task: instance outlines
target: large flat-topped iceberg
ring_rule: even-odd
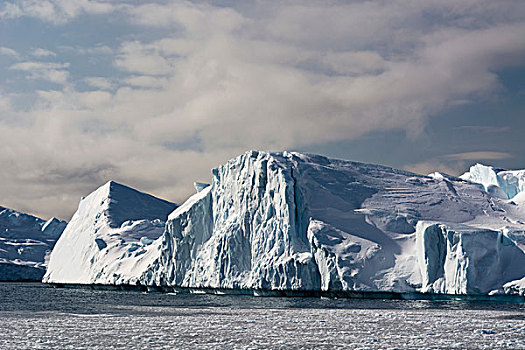
[[[320,156],[291,153],[269,153],[252,151],[238,157],[213,171],[213,183],[196,194],[169,216],[164,235],[160,240],[160,255],[139,278],[142,284],[193,287],[310,290],[415,291],[456,294],[502,292],[504,284],[521,279],[525,274],[524,233],[524,207],[492,196],[475,184],[455,178],[422,176],[382,166],[330,159]]]
[[[146,266],[142,266],[156,246],[153,242],[163,233],[165,221],[169,213],[176,208],[176,204],[151,196],[115,182],[110,181],[86,197],[82,199],[76,212],[51,253],[48,270],[43,279],[44,282],[79,283],[87,284],[94,283],[110,284],[127,283],[134,281],[134,274],[138,271],[144,270]]]
[[[250,151],[213,170],[212,185],[196,184],[197,193],[169,214],[164,230],[149,217],[143,221],[142,210],[136,210],[126,196],[112,202],[106,185],[83,200],[53,252],[45,282],[135,284],[158,286],[271,290],[360,291],[418,292],[457,294],[522,293],[525,274],[525,200],[504,200],[487,192],[484,187],[472,182],[448,176],[423,176],[383,166],[331,159],[320,156],[295,153],[273,153]],[[142,239],[143,231],[134,228],[138,223],[155,234]],[[161,209],[164,219],[175,205],[163,203]],[[138,216],[123,218],[127,212],[137,212]]]
[[[55,243],[60,236],[66,225],[63,221],[53,218],[47,221],[41,219],[34,216],[23,213],[8,208],[0,207],[0,281],[33,280],[40,280],[45,272],[48,257]]]

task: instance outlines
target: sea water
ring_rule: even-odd
[[[525,349],[525,304],[488,302],[375,300],[259,297],[225,295],[144,293],[136,291],[117,291],[57,288],[37,283],[0,283],[0,349],[179,349],[256,349],[260,348],[283,349],[331,349],[338,348],[361,349],[447,348],[470,349]]]

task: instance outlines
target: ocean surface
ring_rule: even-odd
[[[171,294],[56,288],[36,283],[0,283],[0,349],[256,349],[260,348],[283,349],[331,349],[338,348],[361,349],[451,349],[525,349],[525,304],[486,302],[373,300],[261,297],[194,294]]]

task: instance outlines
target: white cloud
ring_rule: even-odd
[[[149,76],[135,76],[125,79],[125,83],[136,87],[153,88],[160,88],[164,86],[168,83],[168,79]]]
[[[53,52],[49,50],[41,48],[38,48],[32,51],[32,55],[35,57],[56,57],[56,53]]]
[[[8,19],[24,17],[32,17],[55,24],[63,24],[77,17],[82,14],[104,14],[112,12],[117,6],[108,2],[89,0],[17,0],[15,1],[5,1],[0,9],[0,18],[4,18]]]
[[[184,2],[173,1],[165,3],[151,3],[127,8],[128,12],[136,22],[142,25],[156,27],[167,27],[182,26],[187,35],[202,37],[212,35],[218,32],[231,32],[239,28],[245,23],[246,19],[236,9],[225,7],[216,7],[206,4],[193,4],[189,2]]]
[[[105,90],[108,90],[112,88],[112,84],[110,80],[106,78],[102,77],[89,77],[84,79],[85,82],[92,87]]]
[[[11,56],[16,58],[20,56],[19,55],[18,52],[10,48],[6,47],[0,47],[0,55],[2,55]]]
[[[38,70],[59,69],[64,69],[69,67],[69,63],[62,63],[44,62],[30,61],[27,61],[14,64],[10,67],[11,70],[30,71]]]
[[[322,54],[318,61],[326,66],[329,70],[339,74],[349,74],[353,75],[372,74],[382,72],[385,68],[386,61],[377,52],[365,51],[358,51],[354,52],[329,52]]]
[[[32,79],[40,79],[49,81],[54,83],[61,84],[66,84],[68,80],[69,76],[69,72],[62,70],[54,70],[50,69],[52,70],[45,70],[37,72],[33,72],[31,76]]]
[[[115,66],[124,70],[135,73],[141,73],[153,75],[161,75],[169,73],[171,70],[171,62],[167,59],[159,54],[152,46],[144,46],[137,42],[127,42],[122,45],[119,56],[115,61]]]
[[[130,25],[138,25],[151,36],[130,34],[117,38],[116,49],[100,43],[98,52],[80,45],[73,49],[89,58],[94,55],[114,55],[106,76],[82,77],[82,81],[99,90],[82,92],[67,84],[56,91],[39,91],[37,103],[27,112],[20,112],[5,104],[10,116],[31,121],[30,127],[14,127],[0,121],[0,164],[13,164],[0,170],[0,189],[6,201],[40,209],[47,214],[58,213],[64,217],[74,209],[80,196],[111,178],[148,190],[172,200],[180,201],[192,191],[191,184],[194,180],[208,180],[210,168],[248,149],[287,149],[324,142],[357,138],[369,132],[385,130],[405,130],[417,139],[429,119],[459,101],[479,101],[489,95],[498,93],[501,86],[495,71],[525,62],[525,30],[523,5],[503,0],[496,5],[491,1],[404,1],[391,2],[376,1],[321,4],[317,2],[244,4],[234,8],[184,2],[168,2],[118,6],[113,3],[83,2],[74,5],[53,1],[9,3],[3,7],[3,17],[18,17],[32,14],[51,23],[63,23],[86,13],[118,11],[129,15]],[[408,166],[412,170],[458,172],[470,157],[496,157],[511,156],[503,153],[461,153]],[[69,64],[45,62],[20,62],[9,69],[26,72],[31,77],[68,82]],[[30,6],[41,6],[38,16]]]
[[[66,84],[69,77],[69,73],[66,69],[69,67],[69,63],[40,62],[32,61],[26,61],[24,62],[20,62],[10,66],[9,70],[15,70],[29,72],[29,79],[40,79],[49,81],[54,83],[61,84]]]
[[[91,91],[79,92],[75,91],[70,88],[67,88],[61,91],[57,90],[42,90],[38,91],[38,94],[41,98],[42,106],[48,108],[47,112],[53,111],[59,117],[66,117],[59,114],[69,110],[70,115],[69,119],[85,120],[87,124],[91,118],[95,120],[97,119],[96,114],[99,109],[106,107],[111,102],[112,94],[106,91]],[[86,111],[92,112],[94,114],[85,114]],[[43,114],[47,117],[46,113]]]
[[[90,56],[109,56],[115,54],[114,49],[106,45],[99,45],[90,47],[90,46],[86,47],[82,46],[58,46],[58,50],[61,52],[72,53],[79,55]]]

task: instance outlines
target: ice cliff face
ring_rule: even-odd
[[[44,275],[48,256],[65,227],[66,223],[55,218],[46,221],[39,218],[10,209],[0,207],[0,281],[27,280],[41,280],[42,276]]]
[[[497,197],[504,199],[511,199],[520,193],[525,191],[525,170],[512,170],[498,169],[493,167],[480,164],[476,164],[470,168],[469,172],[463,174],[460,178],[477,183],[481,184],[486,191]]]
[[[169,216],[162,244],[162,254],[158,262],[145,277],[144,283],[205,287],[306,289],[319,288],[320,278],[309,246],[303,214],[302,202],[296,202],[293,169],[282,163],[282,159],[267,156],[259,158],[245,155],[214,171],[215,178],[213,184],[195,195]]]
[[[521,279],[525,274],[523,206],[501,200],[482,190],[478,185],[455,178],[421,176],[387,167],[330,159],[324,157],[294,153],[268,153],[251,151],[214,170],[213,183],[196,194],[169,216],[165,232],[159,241],[160,255],[139,275],[142,284],[197,287],[314,290],[420,291],[452,294],[502,292],[504,283]]]
[[[420,222],[417,229],[418,257],[422,274],[423,292],[447,293],[452,294],[483,293],[500,288],[505,281],[512,281],[525,275],[525,267],[519,263],[523,263],[523,251],[504,232],[454,224],[441,224]]]
[[[125,282],[132,283],[136,280],[134,276],[135,271],[145,270],[150,255],[158,246],[152,243],[162,234],[167,215],[176,208],[176,204],[165,201],[114,182],[110,181],[86,197],[82,199],[76,212],[51,253],[48,270],[43,279],[44,282],[117,284]]]
[[[509,201],[473,182],[443,175],[423,176],[382,166],[331,159],[320,156],[295,153],[271,153],[250,151],[213,170],[212,185],[194,184],[197,192],[169,215],[162,234],[161,222],[144,245],[133,225],[145,216],[125,197],[106,208],[108,184],[83,200],[52,254],[46,281],[68,283],[121,283],[168,286],[289,290],[344,290],[450,293],[522,293],[525,273],[525,201],[519,194]],[[138,216],[116,219],[107,216],[112,213],[136,212]],[[163,207],[163,219],[174,206],[170,204]],[[151,216],[140,224],[151,228]],[[134,243],[126,236],[133,234]]]

